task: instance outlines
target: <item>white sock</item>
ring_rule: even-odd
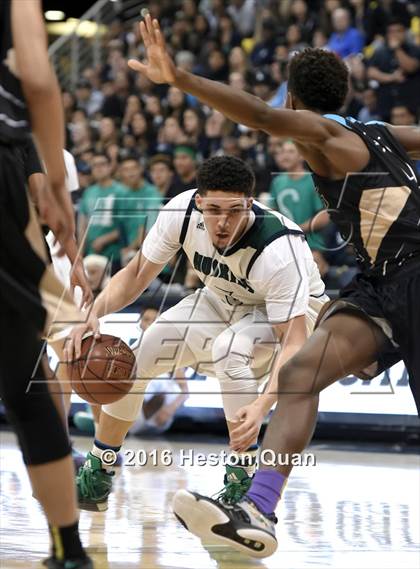
[[[235,460],[235,465],[244,469],[249,477],[252,478],[255,473],[257,469],[257,464],[258,446],[254,445],[247,450],[238,453],[233,450],[231,454],[239,458],[237,465]]]

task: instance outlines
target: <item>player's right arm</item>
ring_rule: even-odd
[[[87,321],[73,328],[66,343],[65,353],[68,360],[72,360],[74,355],[79,358],[82,338],[87,332],[92,332],[99,338],[99,318],[118,311],[135,301],[161,272],[167,263],[181,247],[180,238],[181,230],[185,215],[185,210],[191,198],[191,192],[186,192],[174,198],[161,210],[155,223],[147,235],[142,248],[127,266],[114,275],[94,303]]]
[[[84,323],[76,326],[72,329],[67,339],[64,351],[65,357],[69,361],[80,356],[82,338],[89,333],[93,333],[95,337],[99,337],[99,318],[111,313],[117,312],[133,302],[147,289],[150,284],[161,272],[166,264],[157,264],[150,261],[140,252],[130,262],[127,266],[114,275],[104,289],[96,299],[87,319]]]
[[[328,122],[320,116],[310,111],[297,111],[285,109],[274,109],[257,97],[243,91],[212,80],[206,79],[176,68],[167,51],[157,20],[152,20],[149,13],[140,24],[140,30],[147,52],[148,62],[144,63],[132,59],[127,63],[131,68],[144,74],[152,81],[156,83],[169,83],[194,96],[203,103],[219,111],[232,121],[246,125],[251,128],[262,130],[272,135],[281,136],[289,136],[297,140],[322,142],[329,137]]]
[[[64,146],[64,120],[60,92],[56,78],[48,58],[46,29],[44,25],[40,0],[25,3],[20,0],[12,0],[11,9],[11,17],[13,40],[16,58],[16,67],[13,71],[20,79],[31,118],[31,127],[40,151],[40,155],[45,161],[52,192],[52,197],[56,202],[53,215],[46,220],[62,244],[74,233],[74,216],[72,204],[65,186],[65,168],[63,155],[61,150]]]

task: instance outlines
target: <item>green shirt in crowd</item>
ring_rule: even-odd
[[[118,210],[121,198],[125,196],[126,192],[120,184],[114,181],[110,186],[104,187],[97,184],[90,186],[84,191],[80,204],[79,212],[88,218],[88,227],[85,248],[85,255],[98,253],[92,247],[93,241],[99,237],[109,233],[116,229],[120,230],[120,239],[105,246],[99,253],[111,259],[119,260],[120,256],[120,251],[123,245],[121,239],[121,220],[118,216]]]
[[[124,191],[124,200],[121,201],[120,208],[121,222],[123,229],[125,245],[129,245],[139,236],[139,227],[145,227],[146,234],[155,222],[157,218],[162,202],[162,196],[155,186],[145,181],[142,186],[134,190],[123,185]]]
[[[272,182],[270,188],[271,199],[269,204],[271,208],[278,211],[296,223],[301,225],[314,217],[320,211],[325,209],[323,204],[315,189],[312,179],[311,174],[306,173],[298,179],[290,178],[285,172],[275,177]],[[307,241],[311,249],[320,249],[325,247],[325,242],[321,232],[309,232],[306,236]]]

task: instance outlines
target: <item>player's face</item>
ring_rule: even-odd
[[[196,206],[203,212],[204,222],[207,230],[214,245],[218,248],[223,249],[231,245],[237,241],[243,233],[247,225],[253,200],[240,193],[226,192],[217,190],[207,191],[204,196],[196,195]]]

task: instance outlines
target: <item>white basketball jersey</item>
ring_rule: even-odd
[[[323,297],[325,288],[301,229],[287,218],[254,201],[247,230],[237,242],[226,250],[218,250],[212,242],[207,231],[202,213],[196,208],[194,196],[197,190],[189,190],[173,198],[161,211],[155,224],[147,236],[143,245],[143,255],[154,263],[166,263],[182,247],[200,279],[227,306],[250,305],[266,305],[269,320],[273,322],[283,322],[306,312],[310,296]]]

